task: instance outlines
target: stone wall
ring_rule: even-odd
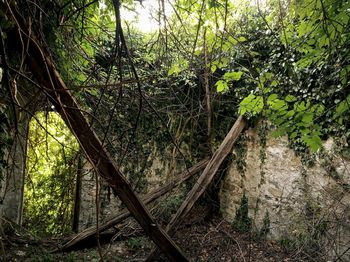
[[[245,170],[239,169],[235,163],[232,164],[222,184],[220,192],[221,210],[225,218],[234,222],[237,210],[240,206],[244,193],[248,199],[249,215],[253,222],[253,228],[257,233],[264,226],[264,217],[266,226],[268,216],[270,231],[268,237],[291,244],[300,244],[306,247],[322,246],[326,254],[331,258],[338,257],[350,247],[350,161],[334,153],[334,143],[331,138],[325,143],[323,153],[316,156],[312,166],[306,167],[302,163],[301,158],[296,155],[294,151],[288,148],[288,142],[286,138],[274,138],[268,135],[266,139],[266,147],[261,146],[261,140],[256,130],[249,129],[246,133],[246,151],[243,159],[236,159],[236,161],[245,161]],[[236,148],[235,156],[240,155]],[[345,257],[350,258],[349,250]]]

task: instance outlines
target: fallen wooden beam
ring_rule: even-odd
[[[213,179],[220,166],[224,160],[227,156],[232,150],[233,145],[241,133],[245,126],[246,122],[242,116],[239,116],[235,123],[223,141],[218,149],[217,149],[208,163],[205,169],[193,187],[180,207],[177,212],[172,218],[166,229],[169,235],[173,235],[176,231],[177,227],[188,213],[199,198],[205,191]],[[158,250],[154,249],[149,256],[146,261],[153,261],[158,254]]]
[[[162,228],[158,225],[153,217],[138,197],[133,191],[131,186],[116,165],[89,124],[64,82],[56,68],[52,59],[49,50],[44,46],[45,40],[38,38],[35,34],[36,30],[31,29],[31,23],[24,19],[30,19],[21,15],[15,1],[0,1],[0,6],[2,11],[2,15],[6,15],[8,20],[11,21],[16,29],[14,33],[15,41],[22,44],[22,49],[18,51],[20,58],[23,50],[25,62],[39,85],[53,104],[57,111],[78,140],[88,159],[101,177],[105,179],[110,186],[118,196],[141,226],[145,232],[166,255],[172,261],[189,261],[186,257],[175,243]]]
[[[56,250],[54,251],[64,251],[71,248],[81,242],[88,238],[97,234],[97,232],[102,232],[116,225],[124,220],[130,216],[130,212],[124,209],[121,213],[106,222],[102,224],[98,227],[94,226],[87,228],[75,235],[68,241]],[[152,202],[168,192],[174,188],[190,178],[195,174],[204,169],[209,161],[210,160],[206,159],[199,162],[181,174],[171,181],[167,183],[161,187],[156,189],[152,191],[142,198],[143,204],[148,204]]]

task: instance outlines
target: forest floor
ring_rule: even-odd
[[[244,233],[234,230],[231,224],[219,217],[215,217],[208,221],[202,221],[195,224],[185,226],[177,232],[174,239],[186,254],[191,261],[229,261],[248,262],[257,261],[261,262],[268,261],[323,261],[318,258],[309,257],[301,251],[287,251],[281,244],[268,240],[257,239],[252,233]],[[133,234],[120,240],[101,245],[100,249],[94,247],[90,248],[80,246],[79,250],[61,253],[51,253],[50,251],[58,246],[59,240],[47,239],[39,242],[31,241],[18,237],[12,239],[11,244],[5,242],[5,256],[0,261],[93,261],[101,261],[99,249],[103,255],[103,261],[143,261],[150,252],[153,247],[152,242],[142,235],[138,229]],[[168,261],[162,257],[159,261]]]

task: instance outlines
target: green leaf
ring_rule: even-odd
[[[278,81],[275,80],[271,82],[271,87],[276,87],[278,85]]]
[[[285,97],[285,101],[288,102],[293,102],[297,101],[296,97],[292,95],[288,95]]]
[[[268,98],[267,100],[269,104],[269,101],[271,103],[278,98],[278,95],[276,94],[271,94]]]
[[[269,104],[271,109],[275,110],[276,111],[282,111],[287,109],[288,107],[285,101],[284,100],[276,99],[272,101],[271,100]]]
[[[247,39],[245,37],[241,36],[238,38],[239,43],[240,42],[245,42]]]
[[[292,139],[296,138],[298,134],[296,133],[298,132],[293,132],[290,136],[291,140]]]
[[[345,101],[340,102],[336,108],[336,112],[338,115],[342,115],[344,113],[349,110],[349,105],[350,105],[348,101],[347,100],[343,100]]]
[[[307,123],[311,123],[313,120],[313,114],[310,112],[308,112],[304,114],[302,118],[302,122]]]
[[[282,136],[286,134],[286,130],[283,128],[278,128],[278,129],[272,132],[271,135],[274,137],[278,137]]]
[[[170,76],[174,74],[178,74],[180,71],[180,69],[177,64],[175,64],[169,69],[168,74],[168,76]]]
[[[241,103],[240,102],[240,107],[239,111],[241,115],[242,115],[247,112],[253,115],[259,114],[263,109],[264,107],[264,101],[262,96],[255,96],[254,94],[250,94],[250,95],[243,99]]]
[[[217,92],[220,92],[218,93],[223,92],[229,90],[229,88],[227,82],[223,80],[220,80],[216,82],[216,86]]]
[[[229,36],[228,39],[229,42],[234,45],[235,44],[239,43],[238,42],[236,39],[231,36]]]
[[[322,144],[322,142],[319,136],[317,135],[304,135],[303,134],[302,139],[306,144],[309,148],[310,146],[311,151],[316,152],[321,148]]]
[[[223,78],[227,81],[232,81],[232,80],[236,81],[240,80],[240,79],[243,74],[244,73],[240,71],[238,72],[228,72],[224,74]]]
[[[295,112],[294,110],[291,110],[287,112],[284,117],[288,119],[288,118],[292,118],[290,117],[294,116]]]

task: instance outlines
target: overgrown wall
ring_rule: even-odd
[[[154,149],[140,164],[136,163],[126,163],[126,166],[122,167],[122,171],[137,192],[140,196],[146,194],[152,190],[158,188],[174,177],[185,169],[185,165],[183,160],[179,159],[172,155],[172,150],[164,150],[164,152],[159,152],[154,145]],[[81,199],[81,205],[79,219],[79,230],[83,229],[96,224],[96,175],[91,165],[87,162],[83,165],[82,176]],[[115,197],[112,191],[108,189],[106,182],[99,178],[99,184],[98,195],[100,214],[99,218],[102,222],[107,220],[118,214],[123,207],[121,202],[118,197]]]
[[[231,221],[235,220],[236,212],[240,206],[243,195],[247,195],[249,208],[249,215],[253,223],[253,231],[258,232],[268,224],[270,231],[268,237],[281,241],[287,247],[300,245],[305,248],[316,249],[320,248],[328,256],[333,259],[343,255],[343,259],[350,259],[349,243],[350,239],[350,160],[335,153],[336,147],[334,141],[330,139],[324,143],[324,151],[313,159],[313,164],[306,168],[301,159],[293,150],[288,148],[288,142],[286,138],[274,138],[270,135],[262,138],[257,130],[250,129],[245,133],[246,149],[238,148],[234,153],[236,160],[231,166],[222,184],[220,193],[221,205],[221,211],[225,218]]]

